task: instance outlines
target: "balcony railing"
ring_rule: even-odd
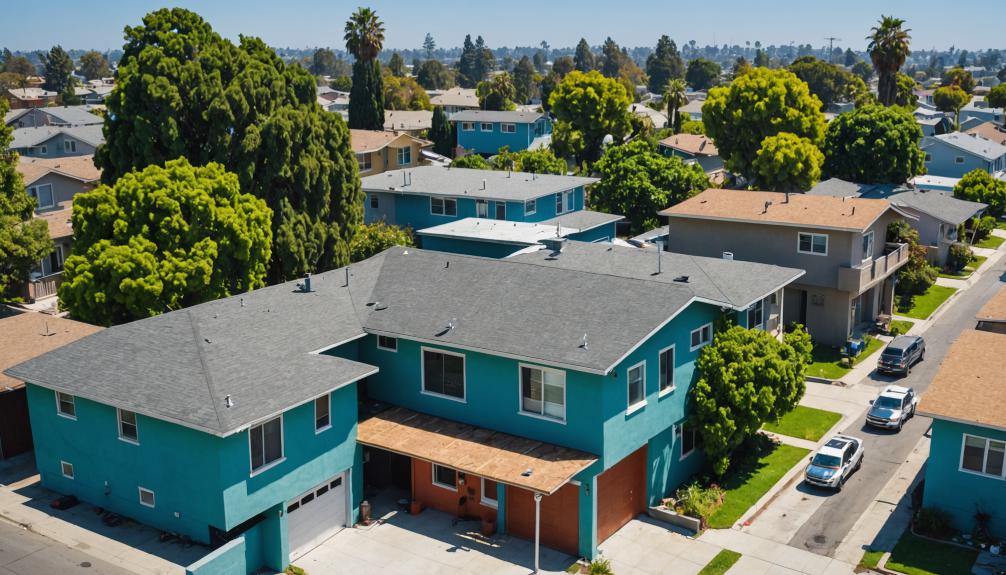
[[[887,243],[885,247],[885,255],[874,259],[858,267],[845,266],[839,267],[838,289],[858,294],[886,278],[908,261],[908,244]]]
[[[62,281],[62,272],[58,272],[54,274],[36,279],[30,280],[27,287],[27,298],[30,302],[34,302],[43,299],[57,296],[58,288]]]

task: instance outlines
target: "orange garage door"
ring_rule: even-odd
[[[646,473],[647,450],[644,446],[601,474],[597,481],[597,521],[598,545],[636,516],[646,510],[646,487],[645,483]]]
[[[579,515],[578,486],[567,484],[550,496],[543,496],[541,501],[540,522],[540,540],[542,544],[578,556]],[[535,508],[532,492],[511,486],[507,486],[506,495],[506,519],[508,531],[517,536],[534,541],[534,530]]]

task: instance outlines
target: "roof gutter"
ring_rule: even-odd
[[[918,414],[932,418],[947,421],[964,425],[968,425],[1002,432],[1006,432],[1006,427],[955,418],[928,411],[919,410]]]

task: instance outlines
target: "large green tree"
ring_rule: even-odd
[[[432,108],[428,94],[414,78],[407,76],[397,76],[386,72],[384,80],[384,91],[383,108],[387,110],[431,110]]]
[[[586,73],[596,69],[595,58],[590,46],[583,37],[581,38],[577,45],[575,50],[574,61],[575,70]]]
[[[124,175],[114,183],[74,197],[73,224],[76,239],[71,256],[65,262],[64,280],[59,289],[61,303],[75,319],[106,326],[127,322],[261,287],[265,282],[272,240],[271,211],[262,199],[241,192],[238,177],[215,162],[196,168],[183,158]]]
[[[41,54],[45,80],[42,88],[61,94],[72,93],[75,81],[72,75],[74,71],[73,60],[61,46],[56,45],[48,51]]]
[[[808,85],[789,71],[755,68],[733,81],[730,85],[711,89],[703,108],[702,120],[706,132],[715,142],[729,169],[748,177],[753,176],[752,165],[763,139],[784,132],[808,139],[815,145],[821,145],[825,129],[825,123],[820,100],[809,92]]]
[[[960,110],[969,102],[971,98],[969,94],[959,86],[955,84],[946,86],[942,86],[936,89],[933,94],[933,102],[940,111],[948,113],[954,113],[955,121],[955,130],[959,125]]]
[[[806,391],[805,372],[811,360],[812,340],[801,326],[785,334],[781,341],[763,330],[732,326],[717,333],[712,343],[702,348],[696,363],[698,380],[689,392],[694,410],[689,422],[699,433],[704,451],[715,475],[721,475],[727,471],[733,453],[758,432],[764,423],[776,421],[796,406]]]
[[[400,77],[406,76],[407,72],[404,60],[398,51],[394,51],[388,63],[388,70],[392,75]]]
[[[910,53],[910,30],[903,28],[905,20],[889,16],[882,16],[877,26],[872,28],[871,34],[865,39],[869,40],[868,50],[874,67],[878,75],[878,98],[881,103],[888,106],[895,104],[897,93],[897,79],[896,75]]]
[[[911,113],[902,108],[877,105],[869,105],[838,116],[829,124],[825,137],[824,146],[825,159],[824,170],[828,176],[861,183],[882,183],[903,184],[909,179],[924,172],[924,154],[918,145],[923,133]]]
[[[441,106],[434,106],[431,127],[428,135],[430,140],[434,143],[433,148],[435,152],[444,156],[451,157],[456,143],[456,137],[454,129],[454,124],[450,122],[444,110]]]
[[[553,146],[560,155],[575,158],[578,163],[585,161],[591,163],[600,157],[604,137],[610,135],[614,142],[621,142],[630,130],[630,115],[628,108],[631,100],[623,85],[617,81],[603,76],[597,71],[586,73],[574,71],[563,79],[549,97],[550,110],[556,119],[553,134]]]
[[[807,191],[819,181],[824,156],[816,145],[809,140],[790,133],[783,132],[763,139],[752,166],[757,176],[756,182],[759,188],[785,192],[796,192]]]
[[[695,90],[706,90],[718,84],[721,71],[720,65],[713,61],[703,58],[697,58],[689,61],[685,75],[685,79],[688,85]]]
[[[675,43],[666,35],[662,35],[658,40],[655,50],[646,60],[646,73],[648,77],[648,88],[651,93],[660,94],[666,89],[669,81],[683,78],[685,66]]]
[[[838,102],[861,102],[870,95],[863,80],[839,66],[818,59],[812,56],[805,56],[794,61],[789,68],[796,76],[808,84],[810,92],[818,97],[825,109],[833,103]]]
[[[565,174],[567,170],[567,163],[561,158],[557,157],[550,148],[541,148],[534,150],[524,150],[516,152],[510,152],[508,146],[502,146],[493,160],[491,167],[495,170],[506,170],[511,169],[515,171],[542,174]]]
[[[516,95],[516,89],[514,85],[513,79],[510,74],[505,72],[494,75],[491,80],[486,80],[479,83],[476,90],[479,100],[481,109],[497,111],[513,110],[515,107],[514,99]]]
[[[594,171],[600,174],[601,180],[591,188],[591,207],[605,212],[624,214],[630,223],[632,233],[640,233],[657,225],[657,212],[682,201],[709,187],[709,181],[701,167],[696,164],[685,164],[680,158],[665,156],[659,153],[655,144],[644,139],[637,139],[624,145],[610,146],[594,165]]]
[[[986,97],[987,105],[993,108],[1006,108],[1006,84],[1001,84],[992,88]]]
[[[678,109],[687,104],[687,98],[686,94],[687,88],[686,84],[682,79],[676,78],[671,80],[667,83],[663,98],[664,103],[667,107],[670,126],[675,134],[681,132],[682,121],[681,114]]]
[[[441,90],[449,88],[454,85],[454,72],[436,60],[426,60],[420,66],[416,74],[416,79],[423,88],[427,90]]]
[[[242,189],[266,200],[273,213],[273,257],[269,278],[273,282],[337,267],[348,262],[348,243],[362,219],[362,191],[346,125],[337,115],[326,112],[316,105],[315,78],[298,65],[287,66],[262,40],[243,36],[239,47],[222,38],[195,13],[181,9],[163,9],[146,15],[141,26],[127,27],[124,51],[118,70],[116,87],[106,101],[109,112],[104,129],[106,142],[97,151],[96,164],[103,169],[102,180],[110,184],[131,171],[185,156],[194,166],[217,162],[238,175]]]
[[[515,65],[513,70],[512,77],[515,95],[515,101],[522,104],[526,103],[535,95],[537,87],[535,81],[536,72],[534,66],[528,57],[525,54]]]
[[[12,140],[12,128],[0,124],[0,299],[16,296],[14,290],[26,282],[33,267],[54,249],[50,238],[46,221],[32,217],[36,204],[34,199],[27,194],[21,175],[17,170],[18,155],[8,150]],[[6,98],[0,98],[0,117],[8,111],[8,104]]]
[[[79,60],[80,73],[84,76],[86,80],[98,79],[111,76],[111,71],[107,60],[104,55],[97,51],[92,50],[84,53]]]
[[[346,23],[344,38],[348,52],[354,55],[353,77],[348,114],[349,127],[356,129],[382,130],[384,122],[384,88],[380,62],[377,57],[383,45],[384,37],[383,24],[371,8],[358,8]]]
[[[356,262],[369,258],[393,246],[414,246],[413,231],[407,227],[401,227],[389,224],[383,221],[378,221],[373,223],[362,225],[350,243],[351,261]]]
[[[1006,183],[991,176],[985,170],[975,169],[964,176],[955,186],[953,192],[954,196],[966,200],[988,204],[989,215],[999,217],[1006,213]]]
[[[974,90],[976,83],[971,72],[966,70],[961,67],[955,67],[945,72],[941,79],[941,86],[947,86],[956,85],[969,94]]]
[[[338,65],[338,60],[335,53],[330,48],[317,48],[313,54],[308,68],[311,73],[317,76],[331,76],[336,74]]]

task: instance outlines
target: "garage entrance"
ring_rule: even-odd
[[[345,527],[347,523],[348,498],[347,483],[348,471],[345,471],[293,499],[287,502],[287,520],[290,561],[294,561],[314,548]]]
[[[540,539],[542,544],[565,552],[575,556],[579,555],[579,488],[573,484],[567,484],[551,495],[542,497],[540,504]],[[533,540],[535,525],[535,505],[532,491],[508,486],[506,493],[506,514],[507,530],[517,536]]]
[[[602,542],[635,517],[646,511],[646,472],[647,450],[644,446],[626,457],[600,475],[597,480],[597,543]]]

